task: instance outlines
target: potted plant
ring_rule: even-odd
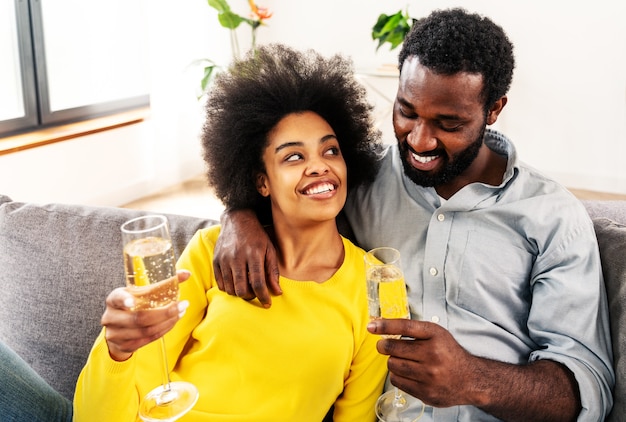
[[[218,14],[218,20],[221,26],[230,30],[230,40],[233,59],[238,59],[240,56],[239,42],[235,31],[241,23],[247,23],[251,28],[251,47],[253,50],[256,46],[256,32],[259,27],[265,24],[264,22],[272,16],[272,12],[267,8],[258,6],[254,0],[248,0],[250,11],[250,17],[247,18],[233,12],[226,0],[207,0],[209,6],[217,10]],[[205,93],[211,81],[221,66],[210,59],[204,58],[196,62],[204,64],[203,72],[203,76],[201,80],[201,92]]]

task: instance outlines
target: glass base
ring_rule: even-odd
[[[161,422],[166,421],[171,422],[176,420],[192,409],[198,399],[199,395],[197,388],[192,383],[180,382],[170,382],[170,389],[166,391],[165,386],[160,386],[151,391],[140,404],[139,409],[139,417],[146,422]]]
[[[384,422],[414,422],[420,419],[423,415],[425,406],[421,400],[395,389],[383,393],[377,401],[375,409],[379,421]],[[400,393],[400,397],[396,397],[396,390]]]

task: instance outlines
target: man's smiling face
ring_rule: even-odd
[[[486,121],[485,111],[481,94],[483,86],[482,76],[477,74],[462,72],[452,75],[443,75],[437,74],[420,64],[417,57],[409,57],[404,64],[400,76],[398,92],[394,106],[393,121],[395,133],[398,140],[405,173],[414,182],[419,185],[436,187],[452,183],[461,176],[470,176],[472,172],[481,170],[471,168],[482,147]]]

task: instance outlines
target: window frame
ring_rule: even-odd
[[[82,121],[145,107],[150,105],[150,94],[125,97],[120,99],[59,110],[51,111],[47,70],[46,65],[46,57],[41,0],[14,0],[16,25],[24,112],[24,116],[0,121],[0,138],[43,129],[57,125]]]

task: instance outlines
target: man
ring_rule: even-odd
[[[381,246],[393,246],[401,250],[413,320],[381,320],[370,323],[370,331],[379,334],[402,334],[408,340],[381,339],[377,350],[389,356],[390,382],[430,405],[423,420],[572,420],[599,421],[604,419],[612,406],[611,390],[614,383],[606,298],[593,226],[582,204],[561,186],[518,161],[514,147],[506,137],[485,127],[494,123],[505,106],[514,66],[513,47],[501,28],[488,19],[457,9],[436,12],[414,24],[399,54],[399,86],[393,112],[393,124],[398,143],[387,150],[374,185],[351,192],[345,211],[359,245],[366,249]],[[269,291],[280,294],[271,244],[261,233],[249,211],[231,211],[223,217],[222,245],[215,264],[224,289],[245,298],[256,296],[269,307]],[[265,283],[264,265],[268,275],[268,287]],[[267,262],[259,257],[268,252]]]

